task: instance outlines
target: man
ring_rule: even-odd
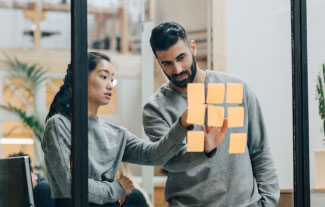
[[[160,66],[170,82],[162,85],[148,101],[143,110],[143,123],[145,132],[152,141],[158,141],[170,128],[187,106],[187,83],[204,83],[206,88],[208,83],[242,83],[244,87],[243,104],[245,114],[244,121],[244,126],[240,128],[229,128],[223,143],[218,148],[216,154],[207,159],[204,153],[179,152],[178,156],[164,166],[169,172],[165,190],[165,198],[170,206],[234,207],[241,206],[265,206],[269,207],[276,206],[279,198],[279,187],[274,163],[271,156],[261,111],[259,104],[253,92],[242,80],[224,73],[208,70],[202,70],[196,63],[196,46],[193,40],[189,42],[185,30],[181,25],[171,22],[167,22],[159,25],[152,30],[150,41],[153,52]],[[244,154],[229,154],[229,133],[247,133],[247,145]],[[186,167],[201,161],[199,166],[192,169]],[[186,172],[176,173],[181,168],[186,168]],[[221,105],[226,109],[228,104]],[[195,130],[201,130],[197,126]]]

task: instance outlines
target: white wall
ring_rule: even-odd
[[[245,79],[256,94],[259,100],[263,113],[268,134],[268,139],[271,147],[271,151],[276,165],[281,189],[293,189],[292,121],[292,109],[291,44],[290,0],[275,0],[271,1],[249,0],[233,0],[231,1],[226,1],[227,15],[227,72],[241,76]]]
[[[321,72],[322,64],[325,63],[325,26],[324,28],[325,20],[325,0],[308,0],[307,3],[307,26],[308,30],[307,34],[308,48],[308,76],[309,114],[309,127],[310,149],[310,161],[311,187],[314,188],[315,186],[315,168],[314,155],[313,150],[325,150],[325,146],[323,145],[321,141],[324,137],[320,130],[322,127],[322,122],[318,113],[318,104],[315,99],[316,95],[316,78],[318,73]]]

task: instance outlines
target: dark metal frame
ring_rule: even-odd
[[[307,39],[306,0],[291,0],[291,13],[292,45],[292,69],[293,116],[293,150],[294,172],[294,207],[310,207],[310,183],[309,160],[309,129],[308,106],[308,81],[307,58]]]
[[[72,75],[72,120],[71,124],[72,142],[72,156],[71,160],[72,166],[72,190],[71,194],[72,198],[72,206],[77,207],[88,207],[88,71],[87,44],[87,0],[71,0],[71,53]]]

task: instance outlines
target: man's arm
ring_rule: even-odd
[[[257,99],[247,86],[245,86],[247,93],[248,119],[248,144],[247,142],[248,147],[253,170],[254,175],[258,186],[259,193],[262,197],[261,201],[263,206],[277,206],[280,194],[279,185],[275,165],[273,161],[268,142],[265,128],[261,110]]]

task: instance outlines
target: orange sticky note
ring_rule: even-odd
[[[204,104],[193,104],[188,106],[188,112],[187,123],[194,124],[202,125],[204,124],[205,112],[205,108],[206,108]]]
[[[234,127],[243,127],[244,123],[244,107],[228,107],[228,126],[229,128]]]
[[[226,102],[229,103],[236,103],[241,104],[243,100],[243,85],[240,83],[227,83],[227,89]]]
[[[204,84],[202,83],[189,83],[187,86],[187,90],[188,106],[189,106],[193,104],[204,104],[205,102],[205,95]]]
[[[188,131],[187,134],[187,152],[203,152],[204,150],[204,132],[202,131]]]
[[[246,148],[246,143],[247,137],[245,133],[231,133],[230,135],[229,152],[230,153],[244,153]]]
[[[222,127],[224,119],[224,107],[213,106],[209,105],[208,108],[208,126]]]
[[[212,103],[219,104],[224,102],[225,86],[224,84],[213,84],[211,83],[209,84],[208,85],[207,99],[206,102],[208,103]]]

